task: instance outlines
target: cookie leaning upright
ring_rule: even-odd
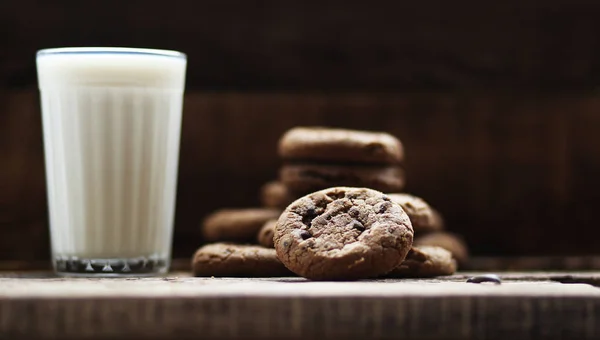
[[[335,187],[313,193],[296,200],[282,213],[277,222],[274,238],[275,247],[278,257],[287,268],[299,275],[314,280],[342,280],[363,279],[384,275],[400,265],[405,258],[412,245],[413,239],[413,229],[409,218],[400,206],[394,203],[383,193],[368,188]]]
[[[388,197],[393,201],[401,205],[411,220],[414,230],[417,235],[424,233],[442,230],[444,228],[443,221],[438,212],[429,205],[426,201],[419,197],[405,193],[387,193]]]
[[[395,269],[386,275],[386,277],[405,278],[426,278],[450,275],[454,274],[457,268],[456,262],[451,253],[447,250],[440,247],[432,246],[421,246],[417,247],[412,247],[405,260]]]
[[[423,236],[416,237],[414,240],[414,245],[419,247],[422,246],[435,246],[443,248],[449,251],[456,260],[460,266],[467,263],[469,258],[469,249],[463,237],[462,236],[451,232],[443,231],[439,231],[437,232],[429,233]]]
[[[277,223],[277,219],[273,219],[266,222],[260,230],[257,236],[257,240],[258,244],[264,247],[269,248],[274,248],[274,240],[273,240],[276,227]]]

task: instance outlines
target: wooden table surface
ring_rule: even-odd
[[[593,339],[600,337],[600,291],[596,286],[600,281],[600,272],[585,272],[545,272],[497,273],[504,279],[501,285],[467,283],[466,279],[479,273],[463,273],[439,279],[391,279],[348,282],[313,282],[298,278],[195,278],[184,272],[175,272],[166,277],[113,279],[57,278],[46,272],[0,272],[0,339],[131,339],[218,338],[307,339],[363,338],[442,339],[518,339],[561,338]]]

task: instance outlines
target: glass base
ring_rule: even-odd
[[[53,264],[56,274],[63,276],[96,277],[131,277],[158,276],[166,274],[168,271],[170,263],[169,258],[156,256],[129,258],[112,258],[108,259],[84,258],[73,256],[54,256]]]

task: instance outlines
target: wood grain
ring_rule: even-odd
[[[600,52],[598,42],[600,4],[594,1],[570,0],[480,2],[473,0],[446,1],[436,0],[413,2],[379,1],[375,4],[357,0],[312,2],[263,0],[257,3],[237,0],[193,2],[169,6],[160,1],[126,1],[108,0],[91,5],[72,0],[62,0],[51,4],[33,0],[3,0],[0,4],[0,36],[3,46],[0,56],[0,83],[12,87],[32,86],[36,82],[34,59],[35,52],[41,48],[68,46],[127,46],[178,49],[189,55],[188,83],[190,87],[214,90],[376,90],[444,90],[501,89],[515,91],[565,90],[569,92],[594,89],[600,76]]]
[[[600,267],[600,256],[595,256],[500,256],[496,257],[482,256],[471,256],[468,261],[459,267],[460,270],[487,272],[500,272],[513,271],[517,272],[546,271],[559,271],[563,273],[587,271],[597,271]],[[16,261],[0,261],[0,274],[3,272],[12,272],[19,271],[23,272],[38,271],[52,271],[52,266],[50,260],[39,260],[35,261],[27,260],[20,260]],[[190,258],[173,258],[171,265],[171,272],[191,272],[191,263]]]
[[[600,290],[587,284],[563,284],[551,281],[552,273],[544,273],[522,278],[508,273],[501,285],[471,284],[464,281],[464,275],[432,280],[382,280],[339,283],[333,282],[311,282],[296,278],[250,279],[212,279],[190,278],[185,275],[162,278],[131,280],[65,279],[11,274],[0,278],[0,338],[21,339],[123,339],[130,338],[163,339],[172,337],[222,339],[245,338],[279,339],[390,338],[423,339],[471,339],[475,338],[498,339],[563,339],[567,338],[592,339],[600,336],[598,309],[600,305]],[[597,277],[599,273],[587,273],[587,277]]]
[[[276,153],[276,142],[283,132],[296,125],[323,125],[388,131],[403,140],[407,154],[407,191],[423,197],[442,212],[450,230],[463,234],[475,255],[589,255],[597,253],[597,240],[600,235],[594,219],[600,196],[594,188],[600,186],[596,173],[600,173],[599,135],[600,127],[600,101],[595,95],[561,96],[482,94],[459,95],[412,93],[365,94],[210,93],[190,91],[185,97],[176,217],[174,257],[187,259],[202,242],[198,230],[202,218],[217,208],[259,205],[258,190],[263,183],[276,177],[279,163]],[[0,104],[0,120],[7,133],[0,134],[0,146],[6,156],[0,174],[5,187],[0,191],[1,233],[0,260],[42,260],[49,257],[41,124],[36,90],[6,92]]]

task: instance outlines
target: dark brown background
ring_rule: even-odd
[[[257,191],[262,183],[276,176],[278,163],[274,145],[285,130],[296,125],[323,125],[390,131],[403,141],[407,149],[408,190],[425,198],[445,214],[450,229],[464,234],[476,254],[499,255],[593,254],[600,252],[600,226],[596,216],[600,202],[600,96],[596,93],[600,77],[600,2],[557,0],[460,1],[376,2],[356,1],[212,1],[184,2],[107,0],[100,2],[69,1],[1,0],[0,5],[0,255],[0,260],[45,260],[49,255],[41,125],[34,59],[36,49],[63,46],[130,46],[175,49],[187,52],[189,66],[185,101],[175,237],[175,257],[188,257],[199,244],[198,222],[214,208],[258,205]]]

